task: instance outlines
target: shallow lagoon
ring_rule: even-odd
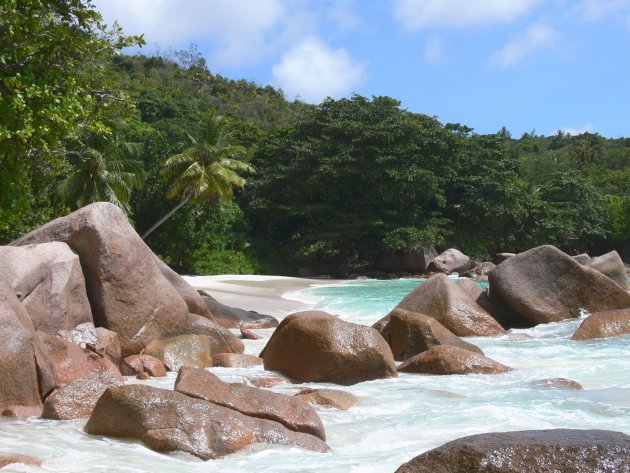
[[[481,432],[554,428],[594,428],[620,431],[630,434],[630,337],[576,343],[569,339],[581,320],[573,320],[522,330],[512,330],[503,336],[490,338],[472,337],[466,339],[481,347],[488,356],[517,370],[502,375],[437,376],[402,374],[397,379],[379,380],[346,387],[325,384],[279,385],[272,390],[292,395],[306,386],[345,389],[359,397],[361,402],[347,412],[317,408],[326,428],[330,453],[320,454],[294,449],[258,446],[221,460],[203,462],[184,454],[165,455],[153,452],[136,442],[89,436],[82,432],[84,421],[55,422],[38,419],[21,422],[0,421],[4,451],[30,454],[44,458],[43,468],[10,465],[2,471],[93,472],[377,472],[389,472],[421,452],[462,436]],[[323,286],[287,295],[307,302],[316,309],[325,310],[357,323],[373,324],[422,280],[355,281],[340,285]],[[581,382],[585,391],[567,391],[544,389],[534,386],[531,381],[552,377],[565,377]],[[213,372],[227,381],[243,381],[246,377],[262,373],[262,367],[243,369],[212,368]],[[266,343],[262,341],[247,341],[246,352],[256,354]],[[171,375],[165,379],[149,381],[153,385],[171,388],[176,376]],[[269,336],[273,330],[259,331]]]

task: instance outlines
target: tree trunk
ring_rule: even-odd
[[[189,201],[192,196],[192,193],[188,193],[177,205],[161,218],[140,237],[144,240],[158,227],[174,214],[175,212]]]

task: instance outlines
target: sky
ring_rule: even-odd
[[[172,0],[93,0],[108,25],[117,20],[127,34],[144,34],[147,45],[139,51],[148,56],[187,48],[194,43],[205,58],[210,71],[234,79],[243,79],[283,89],[287,99],[319,104],[325,97],[342,98],[356,93],[368,97],[386,95],[400,100],[402,108],[436,117],[443,123],[458,123],[472,127],[478,133],[494,133],[505,126],[515,138],[533,131],[539,135],[553,135],[559,130],[573,134],[590,132],[609,137],[630,136],[630,0]]]

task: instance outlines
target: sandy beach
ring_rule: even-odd
[[[215,275],[211,276],[183,276],[195,289],[207,291],[220,302],[227,305],[270,315],[281,318],[293,312],[309,309],[309,304],[305,301],[291,299],[291,293],[303,290],[318,285],[339,284],[342,280],[309,279],[281,276],[245,275]]]

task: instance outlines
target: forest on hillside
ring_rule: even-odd
[[[338,276],[377,269],[381,257],[419,247],[455,247],[472,256],[487,257],[499,251],[519,251],[548,242],[570,253],[601,253],[615,249],[630,260],[630,138],[605,138],[595,133],[538,135],[533,131],[515,139],[505,127],[493,135],[480,135],[464,124],[442,123],[435,117],[406,111],[395,98],[354,96],[313,105],[286,99],[282,91],[243,80],[234,81],[213,73],[195,47],[152,57],[123,54],[124,47],[141,44],[143,38],[125,36],[119,26],[105,27],[93,6],[86,0],[26,1],[0,5],[0,244],[5,244],[39,225],[95,201],[107,200],[121,207],[150,247],[178,272],[192,274],[268,272],[290,274],[307,265]]]

